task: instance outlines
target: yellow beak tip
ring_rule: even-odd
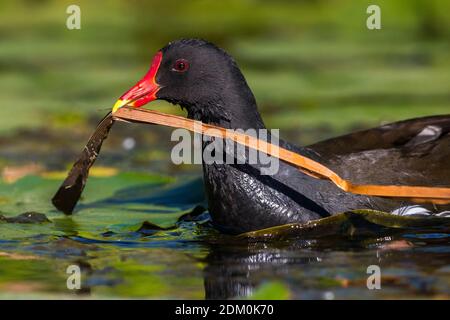
[[[114,105],[112,109],[112,113],[115,113],[117,110],[126,105],[129,103],[129,100],[123,100],[119,99]]]

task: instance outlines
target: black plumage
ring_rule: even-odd
[[[410,204],[395,200],[350,194],[342,191],[329,181],[314,179],[281,161],[278,173],[272,176],[261,175],[257,165],[243,164],[203,164],[204,182],[210,211],[214,224],[224,232],[237,233],[293,222],[305,222],[348,210],[368,208],[389,211]],[[280,141],[281,146],[305,155],[329,166],[344,177],[356,183],[398,184],[450,186],[450,115],[444,115],[408,120],[354,133],[325,141],[306,147],[298,147],[284,141]],[[232,129],[261,129],[265,127],[257,108],[256,100],[234,59],[221,49],[204,40],[189,39],[172,42],[162,49],[163,59],[155,79],[161,88],[156,97],[179,105],[186,110],[189,118]],[[181,73],[171,71],[172,66],[178,58],[189,62],[189,71]],[[433,211],[448,210],[448,206],[426,206]]]

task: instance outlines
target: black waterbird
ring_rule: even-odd
[[[436,214],[450,209],[448,205],[427,205],[417,206],[410,202],[346,193],[329,181],[312,178],[282,161],[278,171],[275,175],[261,175],[258,166],[247,164],[203,164],[204,181],[209,209],[214,225],[225,233],[240,233],[293,222],[306,222],[353,209],[373,209],[398,213],[406,212]],[[118,100],[112,112],[125,105],[138,107],[157,99],[165,100],[186,109],[189,118],[231,129],[264,129],[265,125],[258,111],[255,98],[237,64],[225,51],[206,41],[197,39],[186,39],[171,42],[157,53],[147,74]],[[280,146],[309,157],[328,166],[343,177],[361,183],[438,186],[450,186],[450,114],[406,120],[320,142],[306,147],[299,147],[281,140]]]

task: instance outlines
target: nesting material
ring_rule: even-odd
[[[211,125],[203,124],[198,128],[193,120],[168,114],[142,109],[123,107],[113,114],[109,113],[99,124],[61,186],[51,201],[57,209],[67,214],[71,214],[79,199],[87,181],[90,168],[94,163],[100,151],[103,142],[106,138],[115,120],[153,124],[157,124],[177,128],[182,128],[202,134],[208,134],[207,129],[215,129],[215,136],[220,138],[225,137],[239,143],[276,157],[296,167],[305,173],[320,179],[328,179],[344,191],[357,194],[391,198],[404,199],[420,203],[450,204],[450,188],[444,187],[435,187],[400,185],[355,184],[343,178],[326,166],[311,159],[291,151],[247,135],[235,131],[231,136],[225,133],[226,129]]]
[[[77,161],[74,164],[68,175],[52,199],[52,202],[55,207],[66,214],[72,214],[73,211],[82,193],[87,181],[90,169],[95,162],[99,154],[103,142],[108,136],[110,130],[115,121],[110,113],[108,113],[97,126],[95,131],[89,139]]]

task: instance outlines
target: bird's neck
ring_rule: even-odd
[[[255,98],[244,78],[240,73],[227,82],[221,90],[211,97],[208,101],[204,101],[198,104],[187,108],[188,112],[188,117],[209,124],[220,126],[229,129],[265,129],[264,123],[258,110]]]

